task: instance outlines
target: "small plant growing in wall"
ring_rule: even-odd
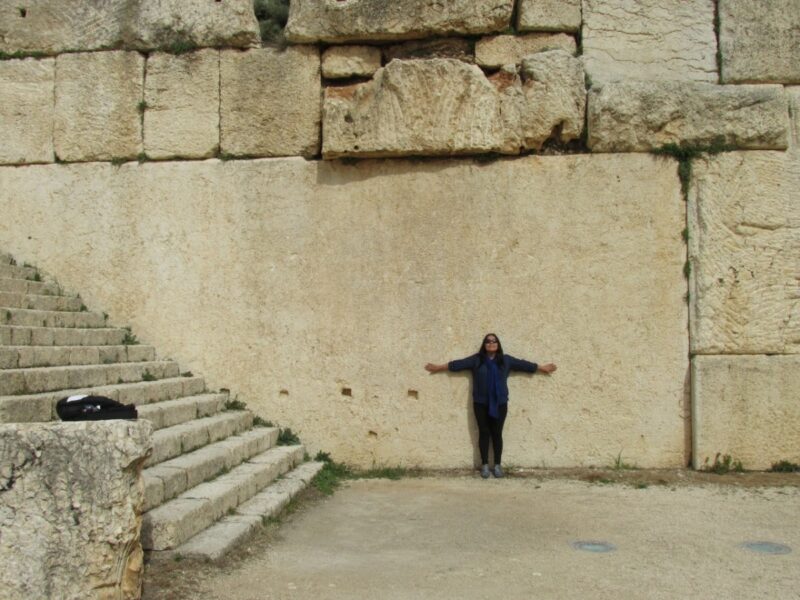
[[[246,409],[247,407],[246,403],[242,401],[238,400],[238,398],[232,399],[227,399],[224,405],[224,410],[228,411],[235,410],[241,411]]]
[[[142,376],[142,380],[146,382],[155,381],[156,379],[155,375],[151,374],[149,370],[145,370],[145,371]]]
[[[800,464],[789,462],[791,461],[782,460],[771,465],[770,471],[775,472],[800,472]]]
[[[280,445],[296,445],[300,444],[300,440],[298,436],[289,428],[282,428],[279,433],[277,444]]]
[[[135,334],[132,334],[131,327],[124,327],[125,333],[122,342],[123,345],[135,345],[140,344]]]
[[[256,17],[259,22],[262,42],[282,44],[285,42],[283,31],[288,20],[289,10],[289,0],[254,0],[253,4]]]
[[[729,454],[722,455],[721,453],[717,453],[714,459],[713,463],[709,464],[709,459],[705,458],[703,470],[717,474],[724,474],[732,472],[743,472],[744,470],[742,462],[734,459]]]

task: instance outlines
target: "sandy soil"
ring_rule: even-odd
[[[456,472],[400,479],[350,481],[330,498],[310,490],[282,521],[268,526],[220,563],[199,563],[192,561],[152,561],[147,565],[144,599],[206,598],[219,600],[405,598],[648,598],[800,599],[800,474],[744,473],[721,476],[684,470],[628,471],[577,469],[519,473],[501,480],[482,480],[473,474]],[[784,545],[788,554],[760,554],[742,546],[748,541],[766,541]],[[580,541],[606,542],[615,548],[605,554],[576,549]]]

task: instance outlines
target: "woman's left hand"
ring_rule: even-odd
[[[538,366],[538,370],[544,373],[549,375],[557,370],[557,366],[552,363],[548,363],[546,364]]]

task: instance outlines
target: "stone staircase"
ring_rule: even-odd
[[[154,555],[196,556],[217,559],[286,505],[321,470],[322,462],[304,462],[305,451],[302,445],[278,446],[279,429],[254,425],[254,417],[248,410],[234,410],[227,393],[207,391],[203,378],[180,372],[177,362],[157,359],[154,347],[136,344],[129,330],[108,326],[106,314],[88,311],[79,296],[66,293],[55,281],[46,281],[34,267],[18,266],[10,255],[0,253],[0,422],[28,422],[58,420],[54,406],[60,398],[81,393],[99,394],[137,407],[139,418],[153,422],[153,451],[144,468],[145,502],[142,530],[142,547]]]

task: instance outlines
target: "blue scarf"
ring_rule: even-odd
[[[500,371],[495,361],[487,357],[486,361],[488,374],[489,414],[490,417],[497,419],[499,415],[498,409],[501,390],[501,376]]]

